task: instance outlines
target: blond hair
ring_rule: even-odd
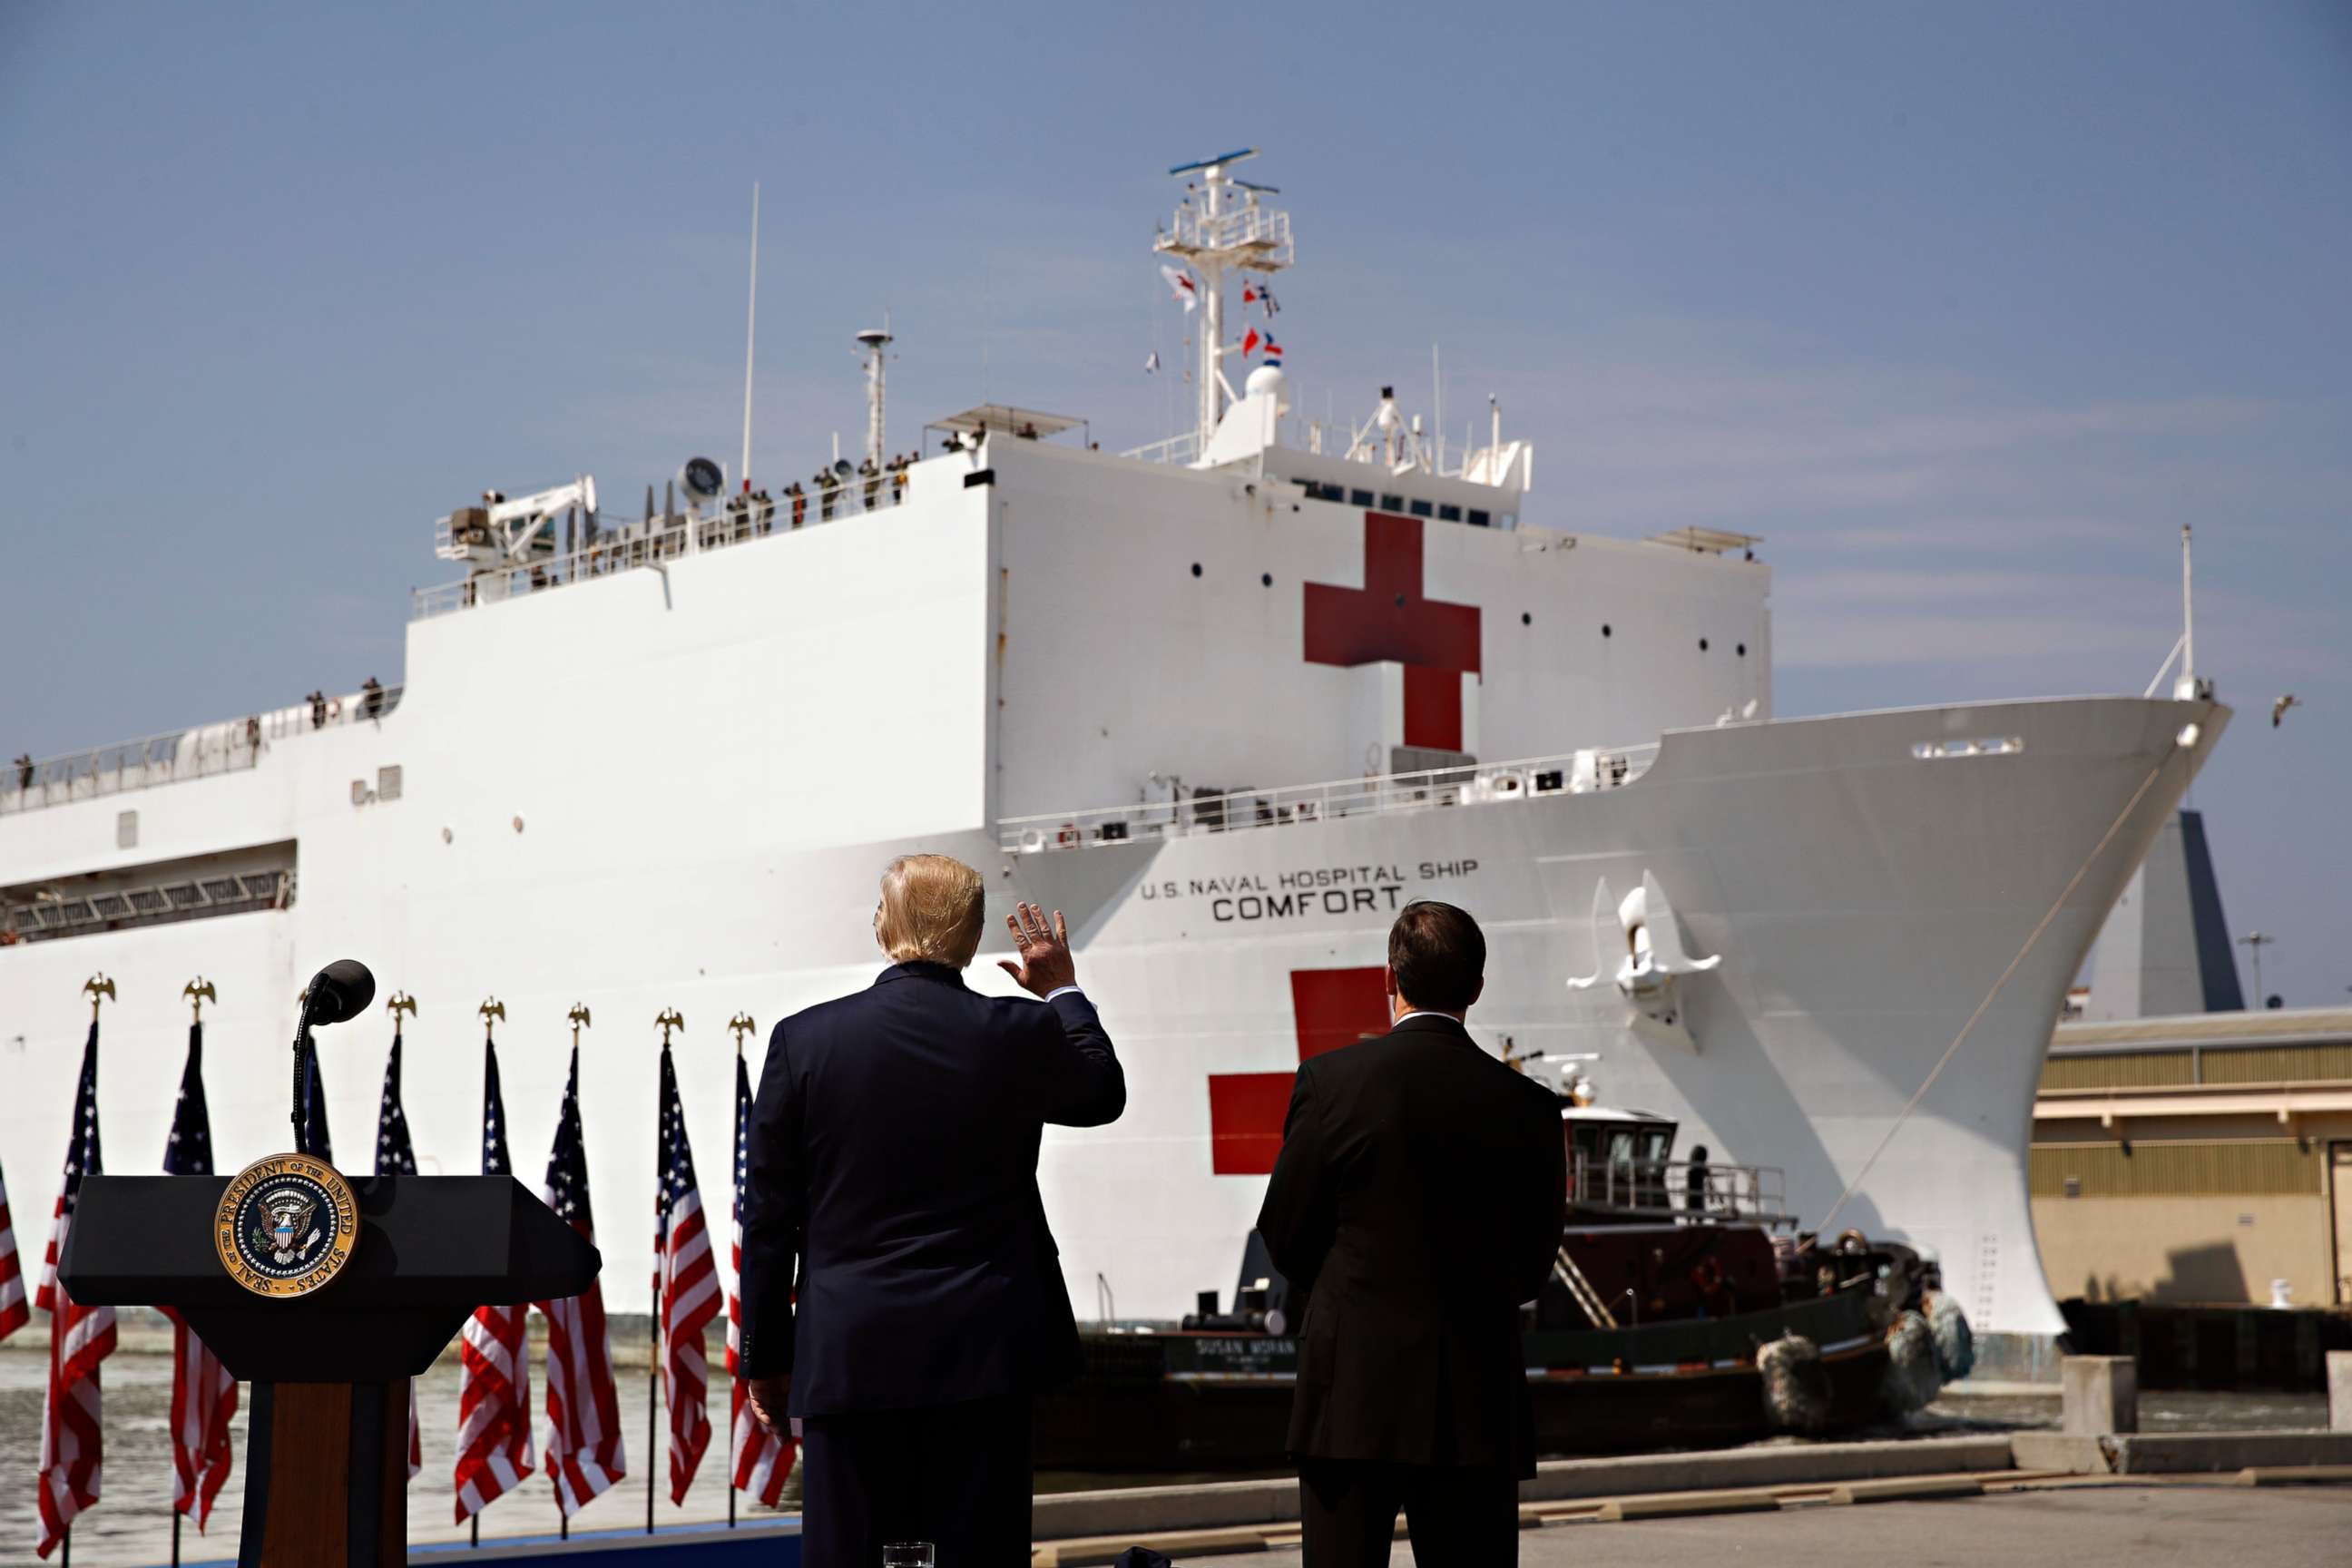
[[[978,870],[948,856],[932,854],[901,856],[891,862],[881,878],[881,899],[874,920],[877,942],[895,963],[927,962],[961,968],[969,965],[978,948],[984,921],[984,884]]]

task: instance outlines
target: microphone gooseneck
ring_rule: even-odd
[[[296,1152],[310,1154],[307,1110],[311,1098],[312,1065],[310,1033],[313,1026],[341,1023],[357,1016],[372,1002],[376,985],[369,968],[354,959],[334,961],[314,975],[305,989],[293,1043],[290,1120]]]

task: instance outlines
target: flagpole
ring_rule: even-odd
[[[648,1427],[646,1456],[646,1534],[654,1534],[656,1511],[656,1468],[651,1461],[656,1449],[661,1373],[661,1300],[662,1244],[667,1231],[666,1174],[662,1168],[665,1151],[663,1120],[666,1110],[657,1072],[656,1092],[653,1098],[656,1105],[656,1214],[660,1216],[653,1265],[649,1321],[650,1342]],[[663,1050],[667,1053],[672,1027],[683,1027],[683,1016],[674,1008],[667,1008],[657,1018]]]
[[[753,191],[750,272],[750,301],[747,310],[747,339],[741,467],[739,480],[741,490],[749,494],[755,335],[756,331],[756,298],[759,228],[760,186],[756,180]]]
[[[737,1526],[738,1458],[735,1451],[736,1423],[733,1415],[736,1389],[731,1385],[742,1376],[739,1366],[730,1370],[730,1439],[727,1464],[728,1527],[731,1530]],[[739,1065],[738,1083],[740,1079],[743,1043],[747,1034],[757,1026],[749,1013],[740,1012],[730,1021],[729,1027],[733,1036],[735,1058]],[[740,1301],[741,1287],[739,1259],[734,1301],[730,1303],[730,1313],[737,1310],[734,1303]],[[732,1215],[732,1224],[740,1226],[739,1185],[738,1212]],[[740,1343],[740,1329],[730,1323],[730,1331],[736,1332]],[[735,1111],[739,1121],[743,1112],[739,1104]]]
[[[81,988],[90,1000],[92,1010],[92,1027],[90,1054],[94,1092],[95,1063],[95,1042],[102,999],[110,1000],[116,997],[116,988],[113,980],[100,972],[92,975]],[[69,1521],[62,1527],[60,1568],[71,1568],[71,1529]],[[57,1313],[63,1313],[66,1308],[65,1292],[60,1287]],[[53,1363],[54,1367],[56,1320],[53,1314]],[[76,1128],[74,1137],[83,1137],[82,1129]]]
[[[572,1079],[576,1087],[581,1028],[593,1023],[592,1013],[584,1002],[575,1002],[568,1015],[572,1034]],[[562,1484],[555,1466],[551,1461],[550,1473],[559,1510],[559,1540],[568,1541],[568,1513],[565,1510]],[[559,1126],[559,1143],[562,1139],[562,1130]]]

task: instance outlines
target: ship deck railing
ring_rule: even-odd
[[[1400,437],[1393,447],[1385,442],[1374,423],[1314,420],[1285,414],[1276,426],[1276,447],[1289,447],[1286,435],[1304,437],[1294,448],[1312,456],[1337,458],[1352,464],[1381,468],[1386,476],[1377,488],[1387,492],[1394,481],[1417,473],[1476,484],[1496,484],[1479,467],[1483,462],[1488,470],[1503,468],[1490,446],[1476,445],[1469,436],[1456,442],[1442,432]],[[1121,458],[1173,466],[1192,466],[1198,461],[1203,447],[1197,428],[1118,452]],[[1760,536],[1723,535],[1745,544],[1760,542]],[[1261,473],[1265,466],[1263,451],[1252,455]]]
[[[404,688],[395,685],[297,703],[245,718],[170,731],[47,758],[8,763],[0,777],[0,816],[254,768],[270,745],[326,729],[378,721],[397,708]]]
[[[1774,1229],[1793,1229],[1797,1220],[1787,1210],[1785,1172],[1780,1168],[1711,1162],[1599,1160],[1580,1151],[1571,1151],[1570,1179],[1570,1228],[1576,1213],[1600,1213],[1621,1218],[1674,1223],[1704,1221],[1753,1224]]]
[[[1587,794],[1623,787],[1640,780],[1654,762],[1659,747],[1655,742],[1488,764],[1475,763],[1279,788],[1184,791],[1180,784],[1169,785],[1169,798],[1124,805],[1011,817],[999,820],[1000,846],[1007,853],[1037,853],[1066,848],[1313,824],[1330,820],[1481,805],[1559,794]]]
[[[734,498],[709,514],[676,513],[636,521],[599,513],[588,542],[566,552],[474,573],[458,581],[413,591],[411,620],[422,620],[632,571],[667,565],[671,562],[790,531],[897,508],[907,499],[906,470],[900,469],[872,477],[858,475],[829,492],[812,490],[800,497],[769,495],[763,501]]]

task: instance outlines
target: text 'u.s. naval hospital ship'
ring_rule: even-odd
[[[2172,698],[2081,697],[1774,719],[1768,572],[1747,536],[1697,529],[1630,541],[1545,527],[1526,512],[1533,452],[1492,418],[1485,446],[1448,444],[1384,398],[1361,427],[1307,425],[1290,413],[1264,283],[1293,259],[1289,218],[1231,170],[1238,153],[1179,170],[1190,189],[1155,247],[1197,339],[1195,432],[1122,457],[1091,448],[1072,420],[991,405],[937,423],[918,458],[893,461],[883,441],[882,333],[869,333],[867,461],[786,489],[733,496],[712,464],[688,465],[685,502],[625,521],[596,512],[592,481],[453,513],[436,542],[464,579],[415,596],[404,682],[11,769],[0,785],[2,1161],[27,1206],[58,1169],[92,971],[113,975],[100,1094],[110,1171],[152,1169],[169,1128],[189,976],[212,980],[210,1110],[226,1168],[284,1145],[284,1047],[297,987],[326,960],[354,954],[421,1004],[406,1038],[407,1114],[426,1170],[471,1171],[482,1144],[478,1003],[494,994],[516,1160],[532,1176],[559,1110],[572,1003],[593,1010],[581,1094],[612,1305],[646,1305],[658,1012],[683,1013],[680,1071],[711,1204],[723,1204],[731,1111],[730,1015],[772,1019],[871,980],[877,875],[893,853],[940,849],[985,869],[994,918],[1016,898],[1062,909],[1127,1069],[1129,1109],[1112,1127],[1047,1131],[1040,1179],[1074,1296],[1121,1319],[1174,1319],[1231,1274],[1262,1197],[1297,1062],[1385,1027],[1381,970],[1392,914],[1423,895],[1474,910],[1493,944],[1473,1034],[1548,1076],[1579,1061],[1615,1102],[1670,1116],[1720,1160],[1781,1166],[1790,1212],[1911,1243],[1982,1331],[2050,1336],[2063,1330],[2034,1248],[2023,1150],[2052,1022],[2105,917],[2229,716],[2186,674]],[[321,1068],[348,1165],[373,1130],[388,1020],[325,1036]]]

